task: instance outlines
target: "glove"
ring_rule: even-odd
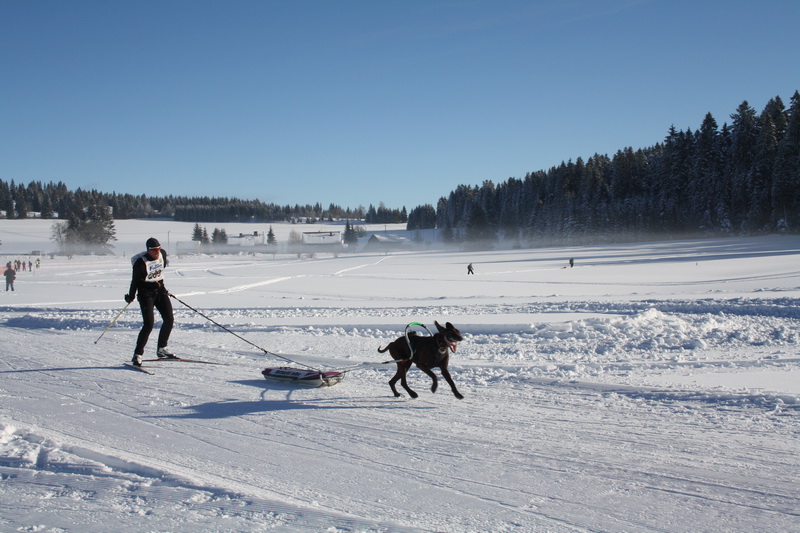
[[[129,294],[125,294],[124,296],[124,300],[128,303],[131,303],[134,299],[134,297]]]

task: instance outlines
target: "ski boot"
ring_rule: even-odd
[[[178,357],[173,353],[165,346],[166,347],[159,347],[157,350],[157,355],[159,359],[178,359]]]

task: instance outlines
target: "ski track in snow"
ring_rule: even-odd
[[[131,309],[95,344],[99,334],[117,314],[130,275],[124,259],[108,259],[108,269],[55,259],[33,278],[19,275],[18,292],[0,302],[0,505],[0,530],[40,531],[153,531],[800,531],[798,435],[800,396],[795,387],[724,386],[730,377],[800,376],[800,287],[785,241],[731,240],[732,253],[723,253],[724,239],[696,249],[714,249],[715,267],[683,257],[684,242],[634,246],[607,271],[599,247],[583,258],[573,250],[331,257],[303,261],[220,257],[174,258],[167,286],[217,322],[268,350],[321,368],[352,369],[341,385],[308,390],[262,380],[259,370],[277,363],[176,302],[172,347],[184,355],[229,366],[155,362],[153,377],[125,369],[141,318]],[[429,378],[414,368],[408,378],[419,399],[392,398],[387,382],[394,370],[375,349],[402,335],[405,323],[452,320],[466,336],[451,360],[451,372],[465,399],[456,401],[445,382],[431,395]],[[552,257],[576,257],[576,270],[545,266]],[[466,281],[463,271],[468,261],[476,264],[476,278]],[[547,289],[528,297],[530,285]]]

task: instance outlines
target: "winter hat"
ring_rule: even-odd
[[[161,248],[161,246],[159,242],[156,238],[150,237],[146,242],[146,246],[148,250],[150,249]]]

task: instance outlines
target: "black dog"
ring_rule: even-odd
[[[412,398],[417,398],[418,394],[409,387],[406,380],[406,373],[413,363],[433,380],[430,392],[436,392],[438,385],[437,377],[431,369],[439,367],[442,375],[449,385],[456,398],[463,399],[463,395],[459,393],[448,370],[450,352],[456,352],[457,343],[463,340],[459,330],[448,321],[445,328],[435,321],[438,332],[432,336],[425,337],[419,336],[414,332],[409,332],[408,341],[402,337],[388,344],[386,348],[378,348],[379,353],[384,353],[388,350],[392,358],[397,361],[397,372],[389,382],[391,389],[396,397],[402,396],[396,389],[395,384],[399,379],[402,386]]]

